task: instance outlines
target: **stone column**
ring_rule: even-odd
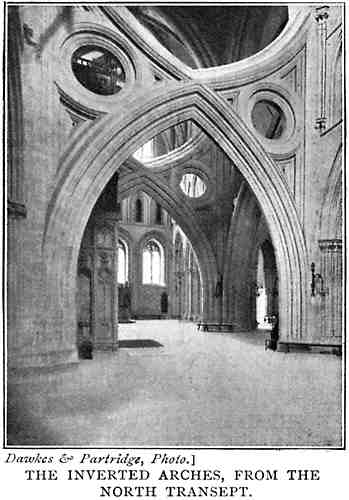
[[[196,266],[194,264],[194,267],[192,277],[192,319],[196,322],[199,316],[198,301],[198,296],[197,298],[198,292],[198,288],[197,284],[198,280],[198,271]]]
[[[192,321],[194,318],[194,304],[193,306],[194,298],[194,271],[192,263],[190,264],[189,275],[189,297],[188,312],[189,314],[188,319]]]
[[[18,347],[18,333],[21,330],[20,323],[23,305],[23,273],[25,266],[22,246],[21,241],[22,241],[21,226],[24,215],[22,211],[18,212],[9,207],[8,210],[7,233],[7,342],[9,353],[9,359],[12,355],[12,351]]]
[[[276,272],[276,268],[272,267],[266,267],[264,268],[265,278],[265,286],[267,302],[267,315],[269,316],[274,315],[276,311],[275,310],[274,304],[275,300],[274,294],[275,290]]]
[[[325,240],[319,240],[319,245],[321,253],[321,275],[323,279],[323,285],[322,290],[316,290],[322,296],[321,318],[321,338],[329,343],[341,344],[342,334],[342,244],[342,240],[338,239],[327,239]]]
[[[318,24],[319,53],[319,103],[318,118],[316,119],[315,128],[322,132],[326,127],[326,111],[325,113],[326,105],[326,69],[327,47],[327,19],[329,15],[328,13],[329,7],[327,6],[317,7],[316,10],[315,18]]]
[[[184,287],[184,296],[183,307],[182,316],[185,320],[189,319],[189,269],[187,260],[185,260],[184,273],[183,279]]]
[[[197,295],[196,293],[197,301],[197,307],[198,319],[202,319],[202,297],[201,282],[200,273],[198,269],[197,270],[197,284],[196,282],[197,290]]]
[[[175,276],[175,309],[174,313],[176,318],[180,319],[182,318],[183,308],[182,302],[183,302],[182,292],[183,286],[182,288],[183,275],[180,271],[176,271]]]
[[[117,214],[105,212],[97,215],[94,220],[94,260],[93,283],[93,307],[92,324],[94,348],[97,350],[116,350],[118,347],[118,294],[117,271],[117,243],[118,239],[117,220]]]
[[[184,314],[184,306],[185,308],[184,299],[184,273],[178,271],[177,275],[178,291],[178,315],[179,319],[182,319]]]

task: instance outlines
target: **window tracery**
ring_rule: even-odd
[[[145,245],[142,253],[143,275],[143,284],[164,285],[164,251],[162,245],[155,240],[151,239]]]
[[[119,239],[118,242],[118,263],[117,278],[117,282],[120,284],[124,284],[129,281],[128,280],[128,248],[126,244],[123,240]]]

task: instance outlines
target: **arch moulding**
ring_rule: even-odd
[[[340,226],[342,206],[341,207],[342,199],[342,143],[337,150],[328,178],[322,203],[319,232],[320,239],[331,239],[339,236],[342,237],[342,227]]]
[[[55,190],[48,208],[43,243],[43,254],[46,271],[46,302],[47,317],[60,317],[59,325],[56,320],[54,325],[46,325],[47,336],[61,349],[75,346],[75,329],[76,315],[74,299],[77,261],[82,235],[90,214],[98,198],[109,179],[136,149],[157,134],[180,121],[191,119],[217,143],[242,173],[255,195],[266,218],[275,249],[280,280],[280,337],[283,341],[300,339],[305,325],[306,286],[307,282],[306,250],[302,232],[293,200],[278,169],[236,113],[226,106],[226,102],[211,90],[199,84],[178,82],[159,85],[151,91],[136,91],[132,101],[122,104],[116,113],[102,118],[85,129],[84,136],[74,137],[61,161]]]

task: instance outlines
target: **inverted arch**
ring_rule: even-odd
[[[295,56],[304,44],[304,34],[311,11],[310,6],[298,5],[288,6],[289,12],[289,21],[280,35],[270,44],[262,50],[254,55],[239,61],[225,65],[208,68],[192,69],[167,50],[126,8],[109,6],[101,7],[107,16],[130,38],[150,61],[157,61],[160,68],[166,73],[167,77],[185,81],[191,79],[207,84],[218,90],[241,86],[255,80],[257,74],[262,78],[272,73]]]
[[[68,148],[60,166],[56,187],[47,212],[43,249],[47,275],[47,306],[60,311],[62,321],[60,326],[61,336],[68,341],[75,321],[74,293],[77,258],[82,234],[94,205],[106,184],[114,173],[137,148],[156,134],[180,121],[191,119],[216,142],[239,169],[253,191],[266,218],[275,249],[280,280],[280,336],[283,340],[300,338],[305,319],[307,268],[306,250],[302,231],[295,206],[279,170],[237,114],[216,93],[197,83],[159,83],[153,90],[136,91],[132,100],[120,107],[117,113],[102,118],[85,129],[84,137],[79,140],[73,140]]]

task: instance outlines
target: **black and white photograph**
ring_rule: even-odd
[[[345,233],[344,60],[343,56],[345,3],[72,3],[6,2],[4,6],[4,193],[4,398],[3,446],[16,457],[16,449],[73,448],[119,450],[134,449],[278,449],[345,450]]]

